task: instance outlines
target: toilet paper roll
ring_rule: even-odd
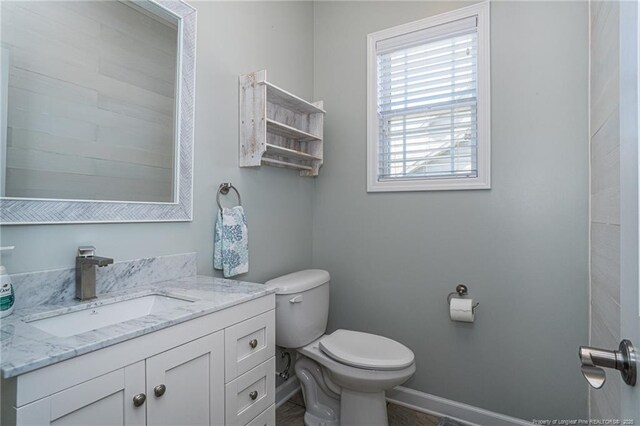
[[[474,322],[473,299],[469,298],[452,298],[450,302],[450,317],[452,321]]]

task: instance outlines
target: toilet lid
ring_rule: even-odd
[[[391,339],[373,334],[346,330],[337,330],[331,334],[320,339],[319,346],[322,352],[337,361],[354,367],[377,370],[396,370],[410,366],[414,361],[414,354],[409,348]]]

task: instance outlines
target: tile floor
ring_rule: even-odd
[[[439,418],[394,404],[388,403],[388,410],[389,426],[437,426]],[[301,394],[298,393],[276,410],[276,426],[304,426],[303,418],[305,410]]]

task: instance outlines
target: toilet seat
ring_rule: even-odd
[[[398,370],[410,366],[414,361],[414,354],[410,349],[396,341],[385,337],[367,333],[340,329],[329,335],[323,337],[318,341],[320,350],[326,355],[336,361],[353,367],[372,370]]]

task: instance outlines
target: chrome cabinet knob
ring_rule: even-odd
[[[254,390],[255,391],[250,392],[250,394],[249,395],[252,400],[256,400],[257,396],[258,396],[258,392]]]
[[[258,340],[256,339],[252,339],[249,343],[250,347],[253,349],[255,349],[256,348],[258,344]]]
[[[607,350],[584,346],[579,347],[579,357],[581,361],[581,369],[582,373],[585,378],[593,388],[598,389],[604,385],[606,378],[605,372],[602,367],[607,368],[615,369],[619,371],[625,383],[631,386],[635,386],[637,374],[637,356],[633,344],[627,339],[621,341],[618,350]]]
[[[163,384],[161,384],[154,387],[154,393],[156,397],[160,397],[163,396],[166,391],[166,386]]]
[[[142,393],[135,395],[133,398],[133,403],[135,407],[139,407],[144,404],[144,403],[146,400],[146,395],[143,393]]]

